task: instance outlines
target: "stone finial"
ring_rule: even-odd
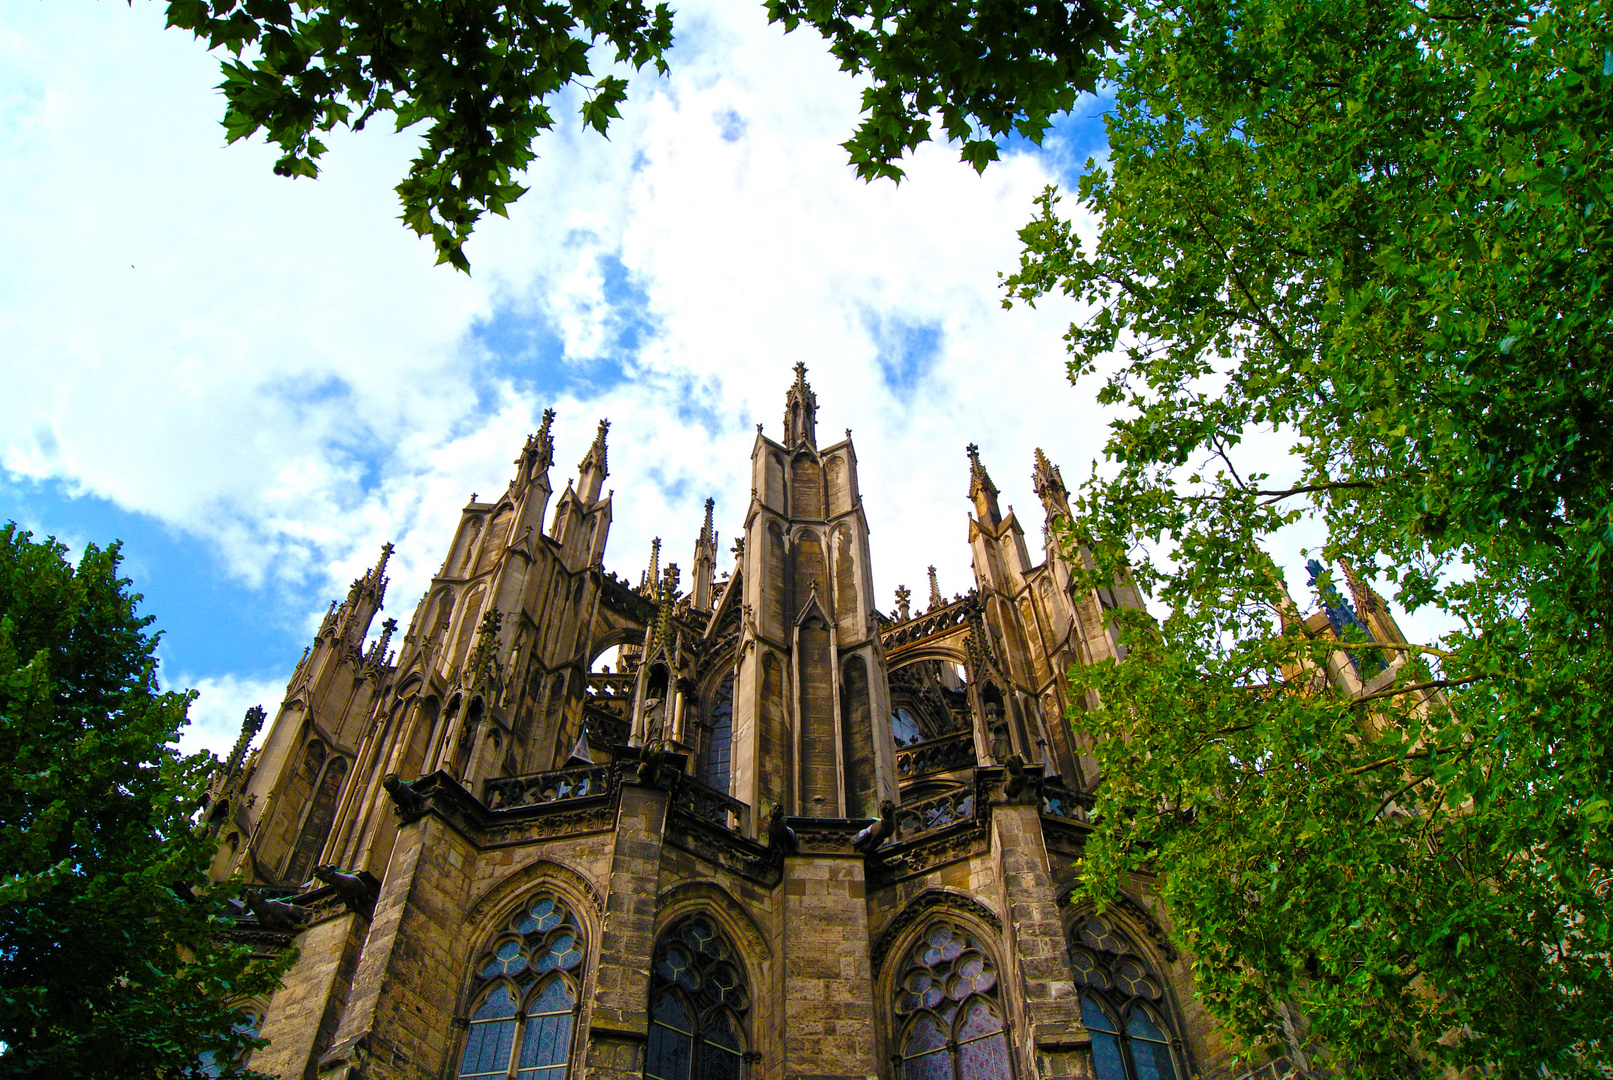
[[[804,363],[796,363],[795,368],[796,380],[787,392],[784,422],[784,445],[791,449],[803,444],[816,450],[815,421],[816,397],[806,380],[806,368]]]
[[[993,483],[980,459],[978,445],[971,443],[965,449],[970,462],[970,476],[969,497],[975,503],[977,517],[982,521],[995,524],[1002,519],[997,501],[998,490]]]
[[[705,516],[700,535],[700,543],[714,547],[716,543],[716,535],[713,522],[714,506],[714,498],[708,497],[705,502]]]
[[[579,472],[585,472],[592,468],[596,469],[601,478],[608,476],[606,440],[610,424],[609,419],[601,419],[598,424],[596,436],[583,460],[579,465]]]
[[[1067,498],[1068,494],[1059,469],[1048,460],[1041,448],[1035,450],[1033,474],[1033,487],[1050,515],[1056,511],[1064,514],[1068,509]]]
[[[516,461],[516,465],[528,465],[530,475],[547,471],[554,459],[554,441],[552,435],[552,424],[557,414],[553,408],[547,408],[543,412],[539,430],[527,439],[521,455]]]
[[[904,585],[899,585],[895,591],[897,606],[898,621],[903,622],[909,621],[911,617],[910,611],[911,591]]]
[[[639,591],[645,595],[653,598],[659,583],[661,574],[659,558],[661,546],[661,537],[652,538],[650,558],[647,568],[641,578]]]
[[[930,591],[928,611],[933,611],[945,605],[945,601],[939,589],[936,567],[931,564],[928,568],[928,575]]]

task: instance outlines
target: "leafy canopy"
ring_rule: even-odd
[[[158,690],[151,619],[135,614],[139,598],[118,575],[119,549],[88,547],[75,568],[54,539],[40,543],[11,523],[0,529],[0,868],[0,1073],[8,1077],[196,1077],[204,1052],[219,1062],[233,1061],[256,1041],[236,1028],[242,1001],[272,991],[285,962],[262,963],[225,939],[227,889],[207,882],[214,841],[191,821],[214,761],[209,754],[180,757],[172,747],[193,695]]]
[[[1154,869],[1209,1008],[1247,1042],[1355,1076],[1405,1076],[1423,1064],[1486,1065],[1494,1077],[1586,1075],[1613,1060],[1609,834],[1613,680],[1613,371],[1609,271],[1613,264],[1613,68],[1607,4],[1378,0],[1192,2],[1134,7],[1125,55],[1110,65],[1109,161],[1081,179],[1079,201],[1100,223],[1086,246],[1050,191],[1021,235],[1026,248],[1007,303],[1066,294],[1089,312],[1068,333],[1073,380],[1107,371],[1098,400],[1116,408],[1103,469],[1084,483],[1076,512],[1102,581],[1130,564],[1163,615],[1121,617],[1131,659],[1074,674],[1093,707],[1077,719],[1104,769],[1097,830],[1086,856],[1086,886],[1101,899],[1124,872]],[[1349,646],[1371,686],[1354,702],[1318,678],[1338,654],[1305,631],[1268,555],[1300,521],[1324,537],[1320,556],[1382,583],[1406,609],[1433,608],[1455,629],[1434,648],[1405,650],[1357,639]]]
[[[533,141],[556,122],[550,107],[568,87],[583,90],[582,121],[603,135],[626,98],[628,82],[618,74],[596,74],[596,47],[608,48],[611,63],[665,72],[674,34],[671,7],[638,0],[245,0],[168,0],[168,22],[224,51],[225,127],[231,142],[262,132],[283,151],[274,171],[285,176],[315,176],[326,147],[319,136],[338,127],[361,129],[379,113],[401,130],[423,124],[424,144],[398,188],[405,225],[432,240],[440,259],[468,272],[463,246],[483,212],[501,214],[526,191],[516,178],[534,159]],[[821,30],[845,70],[873,77],[862,101],[866,118],[845,146],[860,176],[900,178],[899,158],[930,138],[930,116],[939,111],[947,138],[962,142],[962,156],[979,170],[997,157],[995,138],[1015,131],[1038,142],[1054,116],[1072,105],[1077,91],[1092,89],[1104,50],[1118,41],[1117,29],[1098,0],[922,0],[765,0],[769,18],[791,31],[804,22]]]

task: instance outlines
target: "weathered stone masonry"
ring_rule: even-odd
[[[722,575],[710,505],[696,541],[689,592],[657,546],[637,584],[603,569],[613,500],[606,494],[606,423],[552,509],[550,413],[522,449],[509,487],[495,499],[467,503],[443,563],[394,648],[396,622],[365,647],[385,594],[388,549],[324,620],[258,750],[234,757],[215,783],[210,818],[223,841],[215,873],[243,875],[259,900],[238,931],[267,950],[295,943],[300,958],[273,999],[249,1004],[268,1042],[250,1066],[290,1080],[447,1080],[461,1075],[603,1080],[1042,1080],[1149,1075],[1144,1057],[1184,1078],[1218,1071],[1226,1053],[1192,996],[1185,963],[1141,881],[1100,919],[1069,906],[1095,771],[1068,733],[1064,671],[1121,653],[1101,611],[1141,601],[1127,583],[1082,594],[1054,544],[1037,564],[973,446],[968,454],[975,589],[916,612],[904,587],[895,614],[875,609],[869,538],[852,439],[818,447],[815,395],[798,367],[779,441],[758,433],[752,452],[752,490],[731,570]],[[1071,512],[1059,473],[1038,450],[1032,479],[1049,521]],[[1083,1007],[1143,1033],[1105,1034],[1083,1021]]]

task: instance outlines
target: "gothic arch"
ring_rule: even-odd
[[[965,645],[961,637],[956,640],[946,640],[927,642],[911,647],[903,647],[897,662],[890,667],[893,671],[924,660],[940,660],[961,665],[967,670],[969,666],[969,656]]]
[[[871,954],[871,965],[876,987],[897,977],[887,972],[882,979],[882,965],[890,955],[899,955],[913,944],[926,918],[939,912],[955,915],[967,922],[976,923],[984,936],[995,942],[1001,937],[1002,920],[996,911],[973,895],[959,890],[932,886],[914,898],[890,919],[875,938]]]
[[[683,883],[666,890],[657,897],[657,907],[652,937],[658,941],[663,933],[682,918],[698,911],[713,919],[741,953],[752,974],[765,970],[772,959],[772,950],[767,938],[758,923],[730,892],[713,881],[693,881]],[[764,985],[761,980],[753,978],[752,985]]]
[[[1156,959],[1164,964],[1175,963],[1178,953],[1161,924],[1143,903],[1122,890],[1117,893],[1104,912],[1105,917],[1117,914],[1122,927],[1135,939],[1145,943],[1157,954]],[[1078,884],[1064,889],[1057,897],[1057,905],[1066,912],[1066,928],[1097,911],[1091,902],[1075,903],[1075,894],[1082,887]]]
[[[586,1033],[591,1001],[586,991],[599,964],[599,934],[586,917],[589,913],[553,881],[541,880],[518,900],[491,910],[500,917],[467,937],[461,951],[462,976],[451,1015],[453,1026],[468,1033],[454,1038],[451,1059],[460,1062],[450,1075],[485,1075],[484,1066],[502,1059],[501,1074],[536,1047],[540,1066],[564,1066],[559,1075],[570,1077]],[[481,1023],[493,1024],[492,1034],[476,1032]],[[545,1069],[537,1075],[554,1075]]]
[[[945,1040],[910,1055],[946,1052],[951,1056],[954,1076],[959,1065],[959,1045],[979,1038],[996,1040],[1002,1075],[1013,1076],[1015,1065],[1013,1030],[1019,1021],[1013,993],[1004,990],[1005,961],[1010,958],[998,915],[973,897],[953,890],[929,889],[910,902],[875,940],[873,987],[877,1026],[892,1063],[895,1080],[914,1075],[904,1060],[925,1026]],[[916,959],[928,937],[934,954],[941,943],[932,933],[946,939],[942,960]],[[956,979],[967,978],[961,997],[952,997],[953,1010],[963,1010],[955,1020],[944,1010]],[[962,1038],[977,1018],[994,1017],[995,1033],[987,1023],[973,1039]],[[914,976],[931,978],[927,988],[908,981]],[[922,999],[935,992],[940,1003]],[[985,1075],[997,1074],[989,1064]]]
[[[645,637],[645,628],[631,625],[609,626],[600,631],[596,623],[596,635],[591,636],[589,646],[588,668],[591,670],[595,661],[609,649],[624,644],[642,645]]]
[[[551,888],[558,896],[572,904],[573,912],[592,943],[598,940],[600,917],[604,909],[603,898],[597,886],[578,870],[566,864],[543,858],[516,868],[483,891],[466,909],[463,923],[468,929],[467,935],[478,947],[484,937],[496,930],[496,921],[506,913],[505,909],[513,907],[521,896],[543,886]]]
[[[1099,915],[1092,904],[1080,904],[1068,910],[1064,928],[1065,946],[1085,1027],[1091,1032],[1098,1077],[1128,1077],[1148,1063],[1152,1075],[1173,1078],[1191,1075],[1191,1054],[1184,1038],[1182,1005],[1172,981],[1165,977],[1166,965],[1176,957],[1155,920],[1138,902],[1122,893]]]

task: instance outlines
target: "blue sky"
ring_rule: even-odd
[[[9,393],[0,398],[0,515],[78,546],[122,540],[127,569],[162,631],[163,680],[200,690],[186,746],[226,748],[247,705],[273,705],[326,606],[389,540],[398,545],[386,612],[406,623],[467,498],[502,488],[515,453],[545,407],[557,408],[558,484],[574,471],[600,417],[611,417],[611,486],[619,495],[606,566],[636,579],[653,536],[664,536],[669,559],[686,560],[710,495],[725,548],[742,523],[750,442],[759,421],[776,433],[793,364],[808,363],[826,433],[855,430],[882,600],[936,563],[948,594],[968,586],[966,442],[976,442],[1035,541],[1042,519],[1028,481],[1034,445],[1081,471],[1099,446],[1091,399],[1064,382],[1061,336],[1073,310],[1001,311],[997,274],[1017,263],[1016,233],[1045,183],[1069,183],[1102,143],[1100,104],[1087,101],[1037,148],[1019,140],[981,177],[943,146],[915,154],[901,186],[858,182],[839,147],[857,124],[859,92],[814,33],[767,26],[761,4],[684,3],[669,77],[639,77],[608,141],[584,130],[564,102],[509,220],[488,218],[470,244],[471,277],[434,265],[434,253],[399,224],[393,189],[415,147],[410,135],[337,133],[317,183],[272,176],[273,150],[258,141],[224,146],[216,60],[183,34],[164,30],[161,3],[55,0],[0,10],[0,359]]]
[[[767,26],[760,3],[682,3],[670,77],[638,77],[608,140],[586,131],[564,102],[509,219],[487,218],[467,248],[474,274],[456,274],[399,223],[393,190],[416,146],[409,134],[336,134],[318,182],[273,177],[274,151],[258,140],[224,146],[217,62],[185,35],[164,29],[160,2],[56,1],[0,7],[0,399],[0,516],[79,546],[122,539],[129,573],[162,631],[163,680],[200,690],[185,746],[226,750],[247,705],[273,706],[328,603],[394,541],[387,613],[406,624],[469,496],[503,488],[516,452],[547,406],[558,410],[556,486],[573,474],[601,417],[612,418],[609,486],[618,496],[606,567],[636,580],[656,535],[673,561],[686,561],[710,495],[724,548],[742,524],[755,424],[776,434],[794,363],[808,364],[826,436],[854,430],[882,606],[900,583],[920,591],[932,563],[947,595],[969,587],[965,444],[974,442],[1037,551],[1043,515],[1029,485],[1033,449],[1039,445],[1075,479],[1099,452],[1104,428],[1090,391],[1067,384],[1062,333],[1079,312],[1067,301],[1003,311],[998,274],[1018,265],[1017,235],[1045,184],[1072,185],[1089,156],[1102,154],[1101,100],[1085,100],[1036,147],[1016,139],[982,176],[937,145],[912,156],[902,185],[857,181],[840,146],[857,124],[859,92],[814,33]]]

